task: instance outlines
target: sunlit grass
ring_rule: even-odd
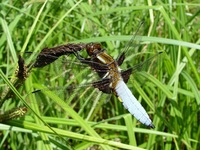
[[[1,66],[0,92],[3,98],[6,89],[14,91],[14,96],[6,100],[1,107],[2,112],[25,105],[29,111],[24,117],[0,124],[1,134],[0,145],[2,149],[43,149],[52,149],[56,147],[62,149],[85,149],[90,148],[115,149],[195,149],[199,147],[198,139],[200,135],[199,118],[200,95],[199,90],[200,81],[199,70],[199,34],[200,18],[198,14],[200,5],[193,3],[178,3],[172,5],[158,1],[151,7],[150,0],[148,4],[138,1],[115,1],[111,3],[106,1],[92,2],[55,1],[35,2],[6,1],[0,4],[1,9],[0,21],[1,25],[0,32]],[[63,57],[46,67],[31,69],[27,78],[20,88],[15,89],[15,71],[17,67],[18,55],[21,54],[27,64],[34,62],[38,53],[44,48],[70,43],[78,43],[101,42],[107,53],[116,59],[134,34],[143,19],[144,23],[137,33],[134,42],[127,53],[127,58],[121,68],[126,69],[162,51],[163,53],[154,59],[155,63],[147,62],[141,72],[135,71],[127,84],[133,93],[137,97],[153,120],[156,129],[149,129],[140,123],[125,110],[121,103],[113,96],[104,94],[93,88],[86,85],[98,79],[97,75],[87,65],[80,65],[74,56]],[[38,89],[44,89],[40,92],[32,94],[31,92]],[[25,52],[32,51],[32,55]]]

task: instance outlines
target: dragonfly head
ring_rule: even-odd
[[[86,45],[86,49],[89,56],[94,56],[103,50],[102,49],[102,48],[100,43],[90,43]]]

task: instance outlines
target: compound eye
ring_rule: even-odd
[[[101,49],[101,44],[97,43],[90,43],[86,45],[86,49],[89,56],[95,55],[98,54]]]
[[[100,50],[102,49],[101,44],[97,43],[95,44],[94,45],[95,49]]]

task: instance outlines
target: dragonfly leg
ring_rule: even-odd
[[[94,60],[92,59],[94,58],[85,58],[80,55],[79,52],[75,51],[73,51],[74,55],[76,56],[78,60],[80,60],[81,63],[83,63],[87,64],[93,68],[95,68],[96,64],[97,66],[101,66],[103,65],[99,63]]]
[[[80,52],[74,51],[73,52],[74,54],[77,58],[78,59],[82,62],[84,63],[85,60],[87,60],[78,53]]]

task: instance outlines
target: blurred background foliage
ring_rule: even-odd
[[[104,0],[100,1],[46,0],[35,1],[5,0],[0,3],[0,69],[0,83],[1,105],[0,143],[1,149],[103,149],[164,149],[168,150],[175,149],[199,149],[200,125],[199,113],[200,99],[199,89],[200,82],[199,69],[200,15],[200,4],[196,1],[158,1],[120,0],[110,1]],[[81,43],[100,42],[108,54],[116,58],[127,48],[127,43],[134,37],[126,54],[126,59],[121,68],[124,70],[137,64],[142,64],[142,67],[136,68],[127,85],[142,104],[154,122],[155,129],[149,129],[140,123],[125,110],[121,103],[113,96],[102,93],[88,85],[94,81],[99,80],[98,76],[87,66],[82,64],[72,55],[60,58],[55,62],[43,68],[33,68],[29,67],[35,60],[40,51],[46,47],[51,47],[71,43]],[[21,80],[16,77],[16,71],[18,67],[18,54],[23,57],[27,66],[27,77]],[[30,93],[38,89],[42,90],[35,93]],[[88,57],[83,50],[82,55]],[[163,51],[161,55],[156,54]]]

